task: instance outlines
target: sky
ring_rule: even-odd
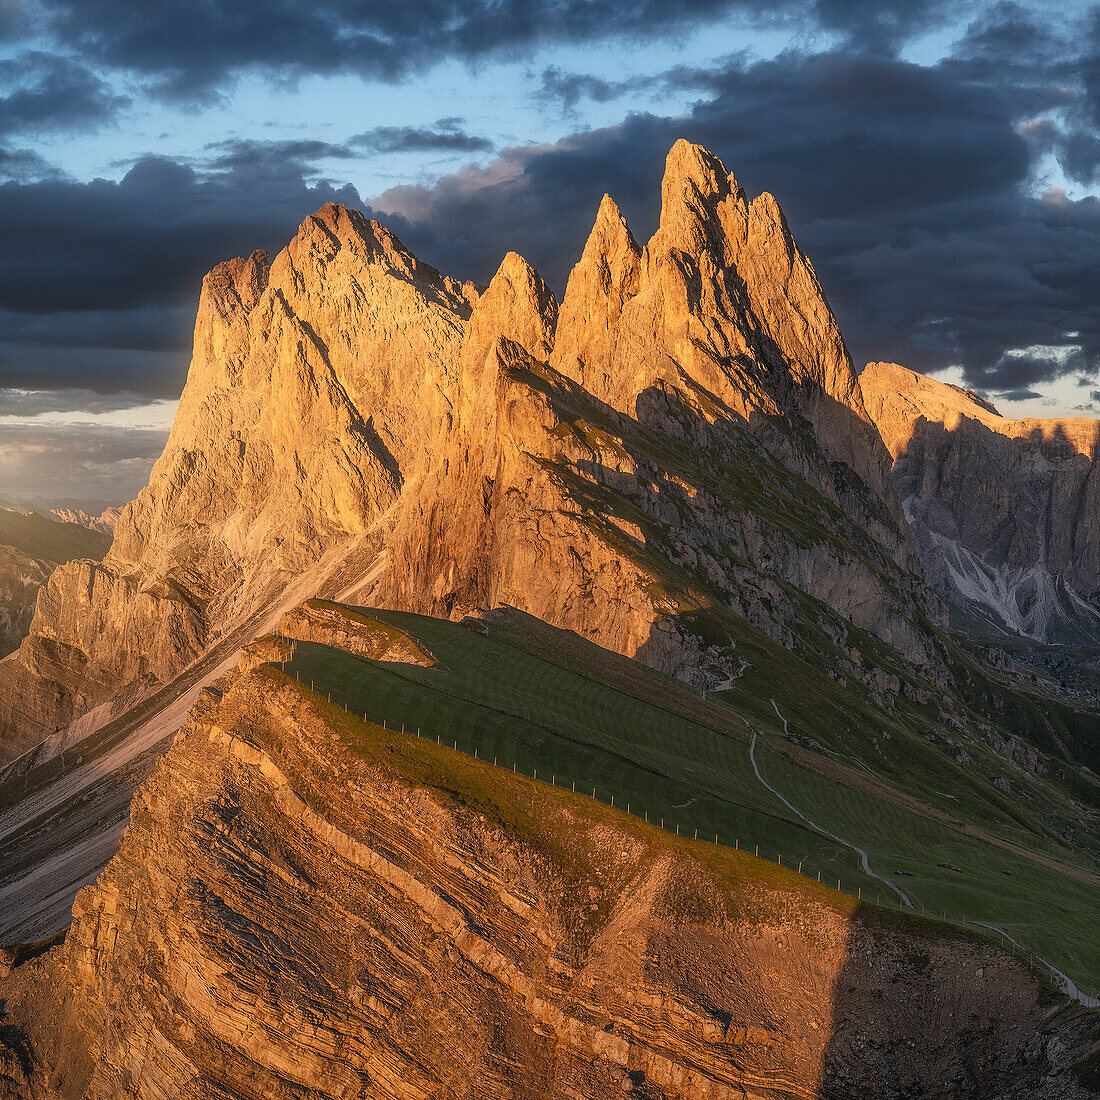
[[[857,365],[884,359],[981,391],[1007,416],[1100,416],[1100,5],[912,0],[333,0],[157,0],[0,0],[0,495],[100,507],[135,496],[163,446],[186,371],[201,276],[224,258],[285,246],[302,220],[330,199],[354,205],[389,225],[413,252],[448,273],[486,283],[510,248],[526,256],[560,295],[606,190],[614,196],[641,241],[656,227],[663,157],[678,136],[700,142],[720,156],[748,194],[774,193],[817,271]]]

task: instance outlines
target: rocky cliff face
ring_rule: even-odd
[[[647,1097],[653,1100],[805,1100],[810,1097],[929,1096],[1079,1100],[1096,1094],[1082,1079],[1096,1022],[1054,1006],[1024,965],[988,943],[959,935],[930,936],[920,920],[883,916],[752,857],[673,836],[592,800],[493,768],[436,745],[362,723],[267,665],[210,690],[138,796],[119,852],[95,885],[81,890],[65,945],[1,978],[0,1095],[18,1099],[268,1097],[272,1100],[372,1097]]]
[[[893,457],[893,476],[929,576],[945,596],[981,617],[995,628],[1051,643],[1088,644],[1100,643],[1100,476],[1097,472],[1100,422],[1089,417],[1060,420],[1006,419],[979,397],[892,364],[870,364],[861,377],[864,399]]]
[[[73,566],[56,572],[27,642],[0,670],[0,727],[6,735],[0,757],[10,756],[88,709],[162,683],[323,556],[362,535],[395,500],[408,469],[422,457],[429,425],[444,409],[472,292],[411,258],[386,229],[332,203],[304,222],[294,240],[271,263],[264,252],[218,265],[204,280],[196,324],[193,361],[168,445],[153,470],[149,485],[118,519],[112,548],[100,567]]]
[[[108,550],[108,540],[101,532],[89,530],[70,522],[54,522],[35,512],[26,512],[0,508],[0,658],[16,649],[29,630],[38,597],[53,570],[60,564],[77,558],[98,559]]]
[[[520,256],[509,255],[484,295],[418,262],[382,227],[343,207],[326,205],[272,262],[262,253],[220,265],[203,282],[192,365],[172,435],[146,489],[123,513],[102,566],[60,569],[19,653],[0,665],[0,755],[11,755],[98,704],[117,707],[164,680],[321,561],[367,545],[380,553],[358,598],[443,615],[505,601],[670,672],[696,679],[699,641],[684,616],[724,607],[793,645],[859,649],[850,625],[884,641],[905,659],[927,668],[935,664],[922,623],[939,612],[919,579],[880,440],[868,419],[846,349],[813,273],[770,195],[750,203],[715,157],[682,141],[668,155],[659,231],[641,251],[608,198],[561,304]]]

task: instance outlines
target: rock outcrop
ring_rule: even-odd
[[[380,553],[357,598],[440,615],[506,602],[705,687],[693,655],[704,648],[684,617],[723,608],[825,662],[860,646],[860,631],[888,643],[900,658],[938,676],[927,624],[941,613],[919,576],[879,436],[868,419],[847,351],[815,276],[770,195],[750,202],[715,157],[680,141],[667,158],[659,230],[642,250],[608,198],[561,304],[524,260],[510,253],[483,294],[420,263],[383,227],[332,203],[304,222],[294,240],[271,262],[263,252],[219,265],[203,282],[190,373],[169,442],[145,489],[119,518],[111,551],[94,574],[75,566],[58,571],[21,652],[0,663],[0,760],[98,706],[108,714],[178,671],[320,562],[368,545]]]
[[[355,719],[268,666],[223,681],[206,696],[138,796],[119,852],[95,885],[81,890],[65,944],[1,977],[0,1096],[15,1100],[265,1097],[275,1100],[430,1097],[647,1097],[653,1100],[808,1100],[812,1097],[952,1095],[980,1100],[1083,1100],[1098,1094],[1081,1080],[1096,1020],[1056,1005],[1023,963],[980,939],[952,933],[930,936],[920,919],[881,915],[749,856],[673,836],[601,804]]]
[[[58,565],[73,559],[99,559],[107,552],[109,541],[104,534],[70,522],[54,522],[37,512],[0,508],[0,658],[16,649],[29,630],[39,594]]]
[[[1007,420],[979,396],[889,363],[869,364],[860,378],[865,400],[894,459],[893,476],[927,572],[942,594],[965,610],[978,615],[985,628],[1023,635],[1046,643],[1100,644],[1100,475],[1097,471],[1100,421],[1088,418]]]

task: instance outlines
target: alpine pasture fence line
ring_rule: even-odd
[[[1024,949],[998,928],[967,920],[959,915],[942,911],[929,913],[922,904],[920,913],[923,917],[970,929],[981,927],[998,932],[1006,947],[1015,956],[1043,975],[1055,988],[1087,1007],[1100,1007],[1100,993],[1094,997],[1081,990],[1064,974],[1044,959]],[[569,787],[557,784],[556,772],[551,774],[551,784],[600,802],[610,808],[616,808],[632,817],[642,817],[644,823],[686,839],[699,840],[699,828],[693,828],[690,838],[686,831],[681,833],[680,824],[667,824],[663,816],[657,821],[650,821],[648,811],[632,812],[630,803],[616,805],[614,793],[607,794],[607,802],[600,798],[597,786],[593,786],[589,796],[585,787],[578,793],[576,781],[572,781]],[[915,908],[906,906],[899,900],[894,901],[888,896],[884,898],[879,890],[871,902],[870,894],[866,904],[915,914]],[[863,904],[861,885],[857,885],[855,893],[843,888],[843,877],[837,877],[835,889],[829,881],[823,881],[820,869],[814,881]],[[712,842],[707,836],[703,838],[704,843],[728,847],[728,842],[724,846],[717,831]],[[453,743],[455,750],[479,760],[476,748],[472,754],[459,747],[456,738]],[[797,874],[809,877],[809,871],[803,872],[805,860],[797,861]],[[767,856],[759,856],[759,844],[754,844],[754,856],[770,862]],[[518,769],[518,765],[513,762],[512,773],[526,776],[526,772]],[[782,852],[776,852],[776,865],[782,867]],[[740,852],[740,836],[734,841],[734,850]],[[532,766],[532,779],[538,780],[537,768]],[[495,756],[492,765],[508,770],[506,766],[499,765]],[[791,871],[791,864],[788,860],[787,869]],[[481,762],[489,762],[484,757]]]
[[[925,918],[972,930],[996,931],[1005,946],[1014,956],[1045,977],[1050,984],[1060,992],[1087,1007],[1100,1007],[1100,990],[1095,995],[1084,992],[1065,974],[1046,960],[1023,947],[997,926],[978,921],[971,921],[943,910],[929,911],[920,903],[920,915]],[[693,828],[692,834],[681,833],[679,823],[666,825],[664,816],[650,821],[648,810],[632,811],[630,802],[616,806],[614,793],[610,794],[606,803],[598,797],[598,786],[593,786],[589,795],[585,786],[578,792],[576,779],[567,786],[557,783],[557,773],[552,773],[550,783],[557,788],[592,799],[633,817],[640,817],[644,823],[674,834],[682,839],[700,840],[698,828]],[[831,879],[823,881],[821,869],[814,878],[808,870],[803,871],[805,860],[798,860],[796,873],[859,902],[882,908],[888,908],[916,915],[916,906],[907,907],[899,900],[893,900],[876,890],[873,902],[870,895],[865,903],[862,898],[862,885],[857,885],[855,894],[843,888],[842,877],[837,877],[835,889],[831,884]],[[458,738],[451,738],[452,745],[443,745],[440,734],[436,734],[435,743],[482,763],[489,764],[488,757],[480,757],[476,746],[471,753],[459,747]],[[533,766],[530,778],[513,761],[510,772],[538,781],[538,770]],[[724,844],[716,831],[712,842],[707,835],[702,838],[703,842],[729,848],[728,842]],[[747,854],[747,850],[740,847],[741,836],[735,836],[733,850]],[[509,770],[507,764],[498,764],[498,756],[494,756],[490,765],[505,771]],[[430,735],[424,735],[420,727],[416,727],[415,738],[431,740]],[[754,844],[754,856],[770,862],[767,856],[759,856],[759,844]],[[777,852],[775,865],[782,867],[782,852]],[[413,733],[402,724],[399,732],[407,736]],[[373,723],[365,711],[361,720],[368,725]],[[382,728],[388,731],[388,720],[383,717]],[[357,712],[350,712],[346,703],[342,710],[360,717]],[[309,688],[318,694],[312,680]],[[304,684],[296,670],[295,679]],[[787,869],[792,871],[792,864],[788,859]],[[331,703],[331,691],[327,699]]]

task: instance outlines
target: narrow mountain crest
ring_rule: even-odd
[[[527,350],[535,359],[548,359],[553,346],[558,307],[555,297],[542,278],[524,258],[513,252],[508,252],[485,292],[476,303],[469,323],[463,356],[464,365],[483,359],[498,337],[505,337]]]
[[[638,292],[641,251],[618,207],[609,196],[605,195],[580,260],[572,270],[559,316],[552,362],[555,368],[601,398],[611,391],[611,360],[615,331],[625,305]]]

